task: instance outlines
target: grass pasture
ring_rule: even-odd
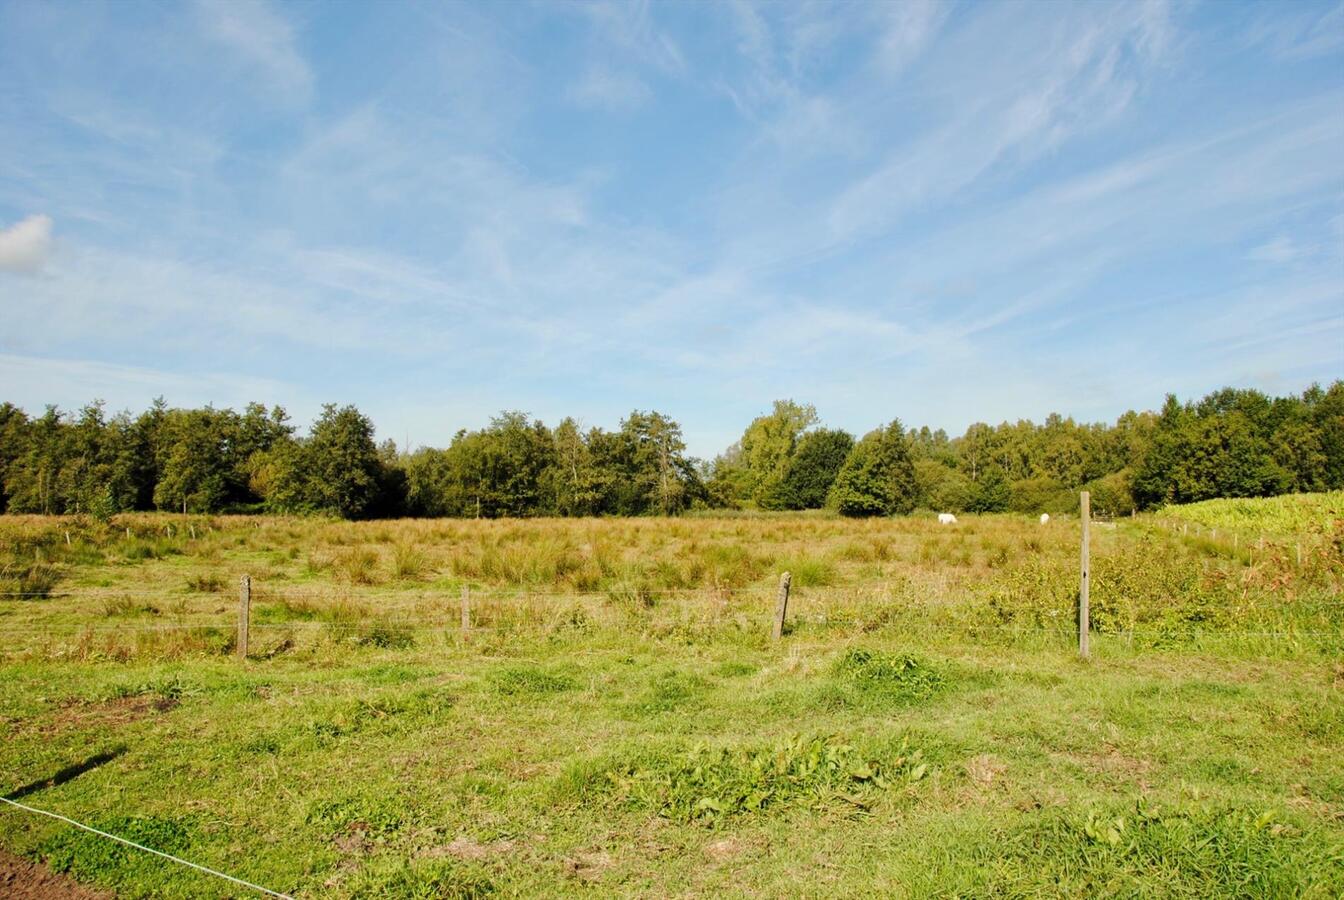
[[[95,520],[0,517],[0,771],[9,796],[299,897],[416,897],[573,894],[667,896],[1339,896],[1344,893],[1344,532],[1338,524],[1261,528],[1238,506],[1246,535],[1235,547],[1173,524],[1232,513],[1176,510],[1093,526],[1093,659],[1075,658],[1072,611],[1077,584],[1077,520],[986,516],[943,527],[928,518],[851,521],[819,515],[742,515],[683,519],[369,522],[151,515]],[[0,846],[128,897],[238,896],[238,888],[16,810],[0,809]],[[252,658],[233,657],[238,578],[253,577]],[[768,640],[776,586],[783,570],[793,574],[789,629],[779,644]],[[461,632],[459,596],[470,588],[473,631]],[[1265,501],[1267,520],[1297,516]]]

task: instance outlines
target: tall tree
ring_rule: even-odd
[[[831,502],[842,515],[851,516],[890,515],[908,513],[914,508],[917,494],[914,466],[910,456],[906,435],[899,420],[893,420],[889,425],[871,432],[855,445],[837,477],[831,493]]]
[[[762,505],[771,508],[794,509],[815,509],[823,507],[830,490],[854,446],[854,437],[842,430],[819,429],[804,434],[790,458],[774,492],[764,498]]]
[[[771,413],[757,418],[747,427],[740,441],[741,461],[745,471],[744,487],[751,498],[760,503],[773,495],[784,477],[790,460],[802,435],[819,421],[815,407],[790,400],[775,400]]]
[[[226,419],[209,407],[197,410],[170,410],[163,423],[159,454],[159,479],[154,491],[154,502],[159,508],[183,512],[213,512],[222,509],[226,499],[232,473],[227,451]]]
[[[309,439],[303,446],[303,458],[308,470],[308,493],[312,506],[316,509],[350,518],[360,518],[376,502],[379,488],[380,464],[372,422],[353,405],[338,407],[334,404],[324,404],[322,413],[312,427]]]

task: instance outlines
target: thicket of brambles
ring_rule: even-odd
[[[353,518],[404,516],[494,517],[676,514],[693,508],[833,509],[850,516],[903,514],[918,508],[957,512],[1063,512],[1075,508],[1079,489],[1091,490],[1093,509],[1111,514],[1220,497],[1251,497],[1344,488],[1344,380],[1323,389],[1315,384],[1298,396],[1271,397],[1254,390],[1224,389],[1184,405],[1170,394],[1160,412],[1127,412],[1111,424],[1081,424],[1054,414],[1041,423],[972,424],[959,438],[925,428],[907,429],[896,419],[860,438],[821,426],[815,408],[786,399],[752,422],[733,446],[711,462],[688,458],[679,423],[657,412],[632,412],[615,431],[582,428],[570,417],[552,428],[519,412],[504,412],[479,431],[459,431],[448,447],[401,451],[390,441],[376,445],[372,421],[352,406],[327,405],[306,436],[299,436],[282,408],[250,404],[245,410],[169,408],[160,398],[144,413],[107,415],[98,401],[71,415],[51,407],[35,418],[10,403],[0,404],[0,512],[109,515],[129,510],[318,512]]]

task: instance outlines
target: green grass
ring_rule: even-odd
[[[1270,498],[1213,500],[1164,508],[1157,514],[1208,527],[1279,536],[1327,532],[1335,520],[1344,519],[1344,490],[1325,493],[1285,495]]]
[[[0,549],[26,561],[38,547],[58,577],[47,599],[0,601],[0,779],[27,802],[274,888],[307,897],[472,897],[480,895],[1338,897],[1344,892],[1344,648],[1340,633],[1340,567],[1221,555],[1143,519],[1095,533],[1092,660],[1078,660],[1069,615],[1077,567],[1076,522],[969,516],[954,532],[920,520],[861,521],[762,515],[666,521],[352,524],[278,519],[194,520],[195,541],[175,517],[175,551],[124,561],[125,525],[0,519]],[[232,886],[38,817],[0,808],[0,845],[128,897],[236,897]],[[817,563],[792,597],[789,633],[776,645],[768,633],[779,569]],[[253,575],[253,658],[231,656],[238,575]],[[470,571],[474,632],[460,633],[458,598]],[[96,756],[87,772],[46,782]],[[136,533],[153,534],[155,518],[135,519]],[[508,595],[525,586],[546,596]]]

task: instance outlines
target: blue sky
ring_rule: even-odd
[[[389,438],[434,445],[506,408],[613,428],[631,408],[656,408],[681,420],[692,452],[713,456],[777,397],[815,403],[826,423],[861,433],[894,416],[959,432],[973,420],[1039,419],[1052,410],[1093,421],[1233,383],[1283,393],[1344,376],[1344,5],[1333,3],[698,3],[288,4],[251,0],[145,4],[0,0],[0,395],[31,410],[101,399],[138,410],[160,393],[173,405],[280,403],[305,425],[324,401],[356,402]]]

